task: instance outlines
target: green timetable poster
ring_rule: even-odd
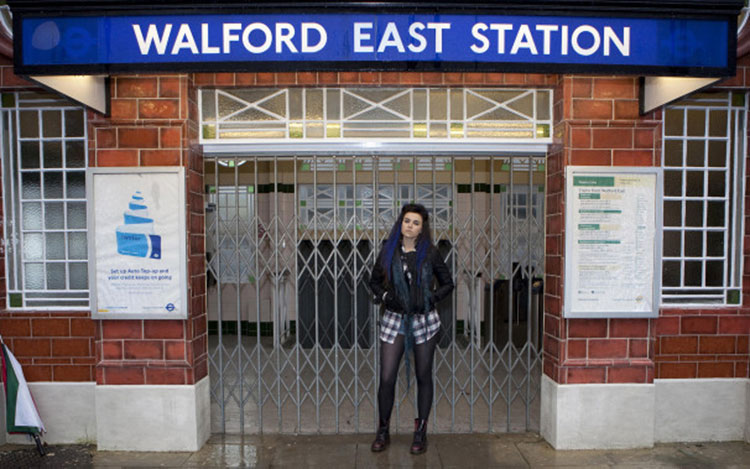
[[[565,230],[566,244],[564,313],[566,317],[658,317],[661,268],[661,201],[662,173],[660,168],[598,167],[572,167],[567,167]]]

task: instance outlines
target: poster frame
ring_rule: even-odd
[[[188,315],[187,281],[186,228],[186,216],[185,171],[183,167],[170,166],[168,167],[95,167],[87,168],[86,175],[88,241],[90,298],[90,304],[92,319],[132,319],[136,320],[149,319],[187,319]],[[97,202],[94,195],[94,181],[98,176],[137,175],[159,175],[177,176],[177,205],[178,215],[177,219],[179,276],[178,283],[180,290],[180,300],[183,306],[180,310],[173,313],[166,310],[160,313],[147,313],[143,311],[132,313],[99,312],[97,285],[98,281],[97,274],[96,229],[97,225],[96,214]]]
[[[616,167],[600,166],[567,166],[566,171],[565,196],[565,236],[563,318],[658,318],[661,304],[662,263],[663,211],[663,169],[659,167],[638,167],[620,166]],[[651,311],[577,311],[572,308],[574,295],[572,288],[572,283],[566,280],[573,278],[576,260],[573,256],[574,250],[575,233],[572,198],[574,194],[573,180],[574,176],[588,175],[597,176],[623,176],[638,175],[655,175],[652,197],[654,218],[653,261],[652,270],[653,286],[651,290]]]

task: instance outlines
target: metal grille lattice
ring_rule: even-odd
[[[208,188],[207,226],[212,423],[215,432],[328,433],[370,432],[375,425],[378,366],[377,313],[364,287],[378,250],[402,204],[413,200],[424,204],[432,213],[434,239],[455,278],[456,289],[451,299],[438,307],[443,325],[435,358],[435,396],[430,430],[441,432],[538,430],[541,353],[544,159],[529,157],[517,158],[477,156],[445,157],[344,157],[206,158],[205,171]],[[404,369],[400,370],[393,424],[407,432],[415,413],[416,385],[407,390]]]

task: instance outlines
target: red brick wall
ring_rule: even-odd
[[[749,378],[750,347],[747,340],[750,335],[750,260],[745,257],[744,264],[742,307],[716,308],[664,308],[655,323],[655,333],[656,339],[654,357],[657,378]],[[739,59],[736,76],[723,81],[714,88],[723,89],[732,89],[746,91],[750,86],[750,57]],[[750,254],[750,239],[748,235],[750,228],[746,215],[750,212],[750,198],[745,196],[746,232],[744,243],[746,256]]]
[[[657,378],[747,378],[750,349],[748,345],[748,337],[750,330],[750,314],[746,308],[718,308],[714,309],[664,309],[656,323],[656,346]],[[749,282],[745,277],[745,286]]]
[[[164,166],[185,165],[187,179],[189,302],[189,320],[153,321],[92,321],[89,311],[65,312],[7,311],[5,295],[4,262],[0,262],[2,277],[0,301],[0,333],[23,366],[28,381],[96,381],[101,384],[192,384],[207,375],[207,335],[204,303],[205,287],[203,231],[203,188],[201,159],[197,139],[197,126],[188,115],[188,103],[195,103],[195,92],[187,76],[170,75],[153,77],[115,77],[112,81],[112,114],[108,119],[89,111],[89,166]],[[13,76],[10,66],[2,66],[2,89],[33,88],[30,84]]]
[[[637,78],[573,76],[561,78],[556,91],[556,142],[548,156],[545,333],[544,372],[558,383],[647,383],[656,378],[748,377],[750,307],[705,309],[687,308],[664,308],[657,319],[562,319],[562,304],[564,249],[564,170],[566,165],[651,166],[661,165],[661,110],[645,116],[638,116],[638,82]],[[750,60],[740,64],[736,78],[722,83],[723,87],[750,86]],[[750,298],[750,277],[745,275],[743,304],[747,305]],[[745,239],[745,252],[750,254],[749,239]],[[746,263],[745,273],[750,273],[750,263]],[[750,197],[746,202],[746,214],[750,206]]]
[[[7,310],[4,248],[0,247],[0,335],[23,367],[25,376],[28,381],[94,381],[95,354],[94,337],[95,323],[91,320],[89,311],[67,311],[61,312],[35,311],[12,312]],[[0,91],[32,90],[41,91],[32,84],[18,77],[13,72],[12,61],[0,57]],[[0,234],[3,227],[2,211],[4,206],[0,192]]]
[[[564,281],[565,205],[565,173],[567,165],[626,166],[652,166],[660,164],[660,114],[656,113],[642,117],[638,113],[638,79],[634,77],[563,76],[557,84],[555,110],[555,143],[548,154],[545,312],[544,373],[559,383],[646,383],[654,380],[654,321],[646,319],[563,319],[562,313]]]
[[[207,327],[205,309],[204,223],[203,214],[203,168],[198,136],[196,86],[346,85],[351,84],[376,85],[507,86],[549,86],[557,82],[556,76],[527,74],[348,72],[302,72],[298,73],[219,73],[215,74],[132,76],[113,77],[111,87],[111,115],[107,118],[89,111],[89,166],[129,166],[180,165],[186,167],[190,319],[166,321],[118,320],[92,321],[89,312],[9,312],[5,305],[4,261],[0,258],[0,333],[22,364],[29,381],[96,381],[101,384],[191,384],[207,375]],[[15,76],[9,61],[0,62],[0,89],[36,89],[33,85]]]
[[[65,312],[55,313],[40,311],[9,312],[3,309],[0,313],[0,332],[5,342],[23,367],[25,378],[29,381],[93,381],[95,360],[94,351],[94,335],[95,323],[90,318],[90,312]],[[5,297],[3,285],[3,302]]]
[[[557,80],[556,75],[504,73],[459,73],[407,72],[290,72],[288,73],[198,73],[194,75],[196,86],[209,86],[214,87],[229,86],[244,87],[257,86],[262,87],[273,86],[349,85],[430,86],[525,86],[529,87],[554,85]]]
[[[193,384],[207,375],[207,331],[205,307],[205,280],[203,210],[203,172],[200,152],[197,143],[197,130],[195,106],[195,90],[188,75],[113,76],[111,86],[111,116],[92,115],[88,125],[93,138],[89,147],[90,166],[184,166],[186,171],[188,286],[188,320],[98,320],[96,339],[97,364],[96,381],[100,384]]]
[[[657,320],[562,319],[564,248],[564,177],[566,165],[649,166],[661,164],[661,111],[642,117],[638,115],[638,82],[636,78],[486,73],[301,72],[297,73],[228,73],[113,77],[111,111],[109,119],[89,112],[90,166],[126,166],[183,165],[186,170],[190,312],[187,321],[92,321],[88,312],[8,312],[4,307],[5,295],[0,295],[0,332],[23,363],[30,381],[84,381],[96,379],[99,384],[191,384],[207,375],[202,154],[198,142],[196,88],[203,86],[387,85],[396,86],[554,86],[555,141],[548,153],[544,372],[560,383],[621,382],[650,382],[655,378],[727,376],[748,377],[750,308],[729,308],[708,310],[666,309]],[[749,64],[741,63],[736,77],[721,86],[750,86]],[[3,87],[28,87],[28,83],[16,78],[5,65],[0,76]],[[750,293],[746,286],[743,305]]]

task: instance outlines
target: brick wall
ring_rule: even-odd
[[[357,85],[376,86],[380,85],[397,86],[523,86],[529,87],[554,85],[557,80],[556,75],[505,73],[459,73],[407,72],[290,72],[288,73],[198,73],[194,75],[196,86],[212,86],[242,87],[340,85]]]
[[[0,314],[0,332],[5,342],[23,367],[25,376],[28,381],[93,381],[95,360],[94,351],[94,338],[95,323],[90,318],[90,312],[67,312],[63,313],[37,312],[22,312],[14,313],[3,310]]]
[[[227,73],[184,75],[122,76],[111,78],[111,115],[107,118],[89,111],[89,166],[184,166],[186,170],[190,317],[187,321],[90,320],[90,312],[9,312],[5,304],[4,262],[0,262],[0,334],[22,364],[29,381],[96,381],[100,384],[191,384],[207,375],[207,337],[205,307],[204,225],[203,212],[203,167],[198,135],[196,88],[200,86],[371,85],[410,86],[549,86],[558,82],[555,75],[522,74],[351,72],[302,72],[298,73]],[[0,89],[36,89],[34,85],[15,76],[10,61],[0,62]]]
[[[638,79],[634,77],[613,77],[563,76],[558,82],[556,89],[555,118],[555,142],[548,156],[545,310],[544,373],[559,383],[646,383],[654,380],[654,321],[646,319],[563,319],[562,312],[564,283],[565,203],[565,173],[567,165],[618,166],[652,166],[660,164],[660,113],[640,117],[638,111]]]
[[[748,377],[750,307],[701,309],[691,308],[663,308],[658,319],[562,319],[562,304],[564,252],[564,170],[565,165],[656,166],[661,164],[661,110],[645,116],[638,116],[638,82],[635,77],[562,77],[556,91],[556,141],[548,157],[547,220],[544,372],[558,383],[647,383],[656,378]],[[722,83],[721,87],[750,87],[750,60],[740,61],[737,77]],[[743,305],[748,305],[750,277],[744,277]],[[746,198],[746,214],[750,206],[750,198]],[[745,252],[750,253],[747,238]]]
[[[111,116],[92,115],[88,125],[92,139],[89,148],[90,166],[184,166],[186,173],[186,208],[188,275],[188,320],[100,320],[96,335],[96,350],[97,356],[96,381],[100,384],[193,384],[207,375],[207,331],[205,307],[205,274],[203,228],[203,173],[201,156],[197,141],[197,123],[190,120],[196,118],[195,91],[191,79],[185,75],[113,76],[111,84]]]
[[[750,260],[747,256],[750,252],[750,226],[747,217],[750,212],[750,197],[745,196],[746,230],[744,244],[744,270],[742,306],[725,308],[664,308],[655,323],[655,334],[656,338],[654,356],[657,378],[749,378],[750,346],[747,341],[750,334]],[[714,88],[746,91],[750,86],[750,57],[747,56],[738,60],[736,76],[721,82]]]
[[[7,310],[4,248],[0,248],[0,335],[23,367],[25,376],[28,381],[93,381],[96,361],[94,340],[95,322],[91,320],[89,311],[67,311],[61,312],[35,311],[12,312]],[[5,58],[0,58],[0,91],[34,90],[41,91],[31,83],[16,76],[13,72],[12,62]],[[4,229],[3,208],[2,193],[0,193],[0,230]]]
[[[661,316],[656,321],[656,343],[655,360],[657,364],[657,378],[747,378],[750,349],[748,345],[748,336],[750,329],[750,315],[747,308],[684,309],[670,309],[662,309]],[[749,282],[745,277],[745,286]]]
[[[25,367],[29,381],[96,381],[102,384],[191,384],[207,375],[202,154],[198,142],[196,88],[203,86],[324,86],[328,85],[397,86],[554,86],[555,141],[548,153],[544,363],[544,372],[559,383],[650,382],[655,378],[705,377],[748,377],[750,308],[696,309],[664,309],[659,319],[562,319],[562,304],[564,253],[564,177],[566,165],[649,166],[661,164],[661,111],[639,117],[637,78],[486,73],[302,72],[297,73],[226,73],[183,75],[126,76],[112,78],[110,118],[89,113],[89,161],[91,166],[123,166],[182,165],[186,168],[189,283],[190,312],[187,321],[92,321],[88,312],[10,312],[5,309],[5,294],[0,295],[0,333]],[[723,87],[750,87],[750,62],[740,62],[737,77],[722,83]],[[29,84],[13,76],[7,63],[0,74],[4,89],[29,88]],[[748,304],[749,282],[746,276],[743,304]],[[0,275],[4,276],[4,263],[0,263]]]

